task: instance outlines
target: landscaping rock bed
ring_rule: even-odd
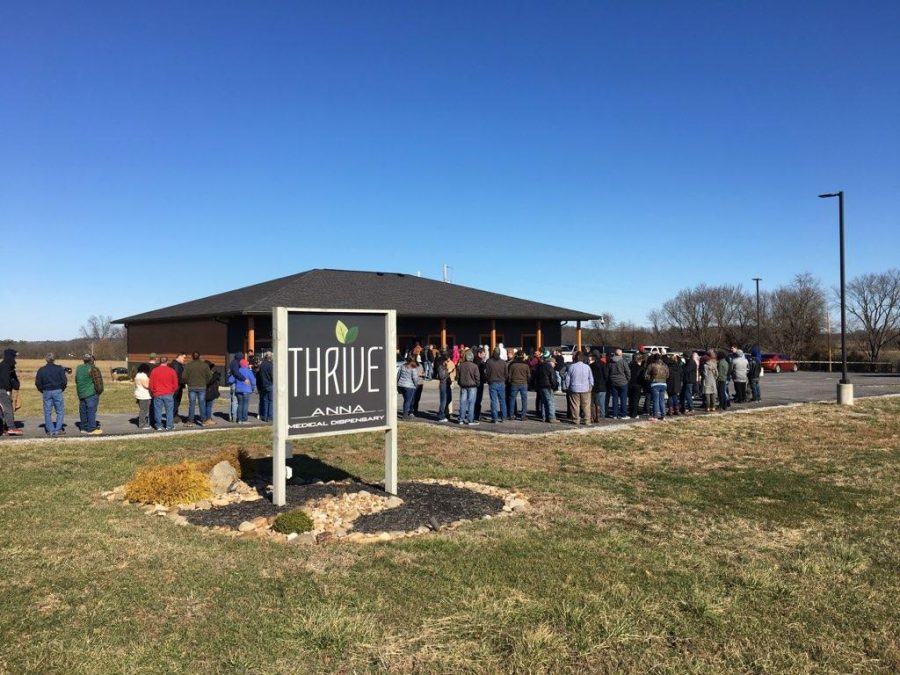
[[[176,507],[148,504],[141,506],[148,515],[168,518],[179,525],[192,525],[233,537],[270,539],[281,542],[324,543],[333,540],[364,542],[384,541],[425,534],[435,530],[452,529],[471,521],[507,515],[528,508],[528,500],[518,493],[472,482],[426,480],[399,483],[397,496],[388,494],[379,488],[357,481],[337,481],[287,484],[286,507],[276,507],[271,502],[271,486],[257,484],[254,490],[241,482],[241,492]],[[312,531],[286,534],[273,531],[272,526],[279,513],[299,508],[305,512],[312,523]],[[109,501],[123,501],[122,488],[100,495]]]

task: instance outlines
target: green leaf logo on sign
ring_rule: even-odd
[[[358,337],[359,331],[357,326],[348,328],[342,321],[338,320],[335,327],[335,334],[339,343],[347,345],[352,344]]]

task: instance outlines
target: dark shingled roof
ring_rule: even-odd
[[[247,314],[270,314],[273,307],[360,309],[396,309],[398,316],[428,316],[448,318],[587,320],[594,319],[597,315],[406,274],[322,269],[308,271],[152,311],[119,319],[115,323],[128,323],[204,317],[223,317]]]

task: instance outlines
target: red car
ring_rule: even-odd
[[[770,353],[761,355],[761,365],[764,371],[779,373],[783,371],[798,372],[798,366],[796,362],[792,360],[786,355]]]

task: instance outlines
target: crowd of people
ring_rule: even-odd
[[[565,393],[566,409],[565,418],[577,425],[591,425],[607,419],[634,419],[643,415],[656,422],[672,415],[693,415],[696,406],[708,412],[728,409],[732,404],[761,401],[760,380],[762,369],[759,350],[755,346],[749,355],[734,345],[729,352],[711,350],[705,353],[635,354],[628,362],[620,348],[612,352],[585,349],[574,352],[571,363],[567,363],[560,350],[536,349],[529,355],[524,350],[507,349],[501,344],[492,350],[484,344],[471,347],[461,345],[442,350],[416,343],[407,350],[404,364],[398,369],[398,391],[403,397],[402,418],[418,415],[425,380],[438,380],[439,402],[436,413],[438,423],[451,421],[454,384],[459,396],[458,424],[478,425],[487,406],[484,400],[485,387],[488,393],[490,422],[498,424],[511,419],[526,420],[529,392],[534,393],[534,417],[548,424],[558,423],[555,393]]]
[[[142,430],[172,431],[177,419],[186,425],[210,426],[215,424],[213,410],[216,399],[220,398],[221,376],[213,362],[202,359],[200,353],[195,351],[187,363],[187,353],[179,353],[172,359],[152,353],[148,362],[140,365],[134,379],[134,395],[139,408],[138,425]],[[273,369],[272,354],[269,350],[259,359],[251,349],[246,353],[237,352],[227,367],[225,384],[230,388],[229,421],[239,424],[248,424],[250,395],[257,391],[259,395],[258,421],[272,422]],[[181,416],[180,409],[185,388],[188,392],[188,405],[187,416]]]

